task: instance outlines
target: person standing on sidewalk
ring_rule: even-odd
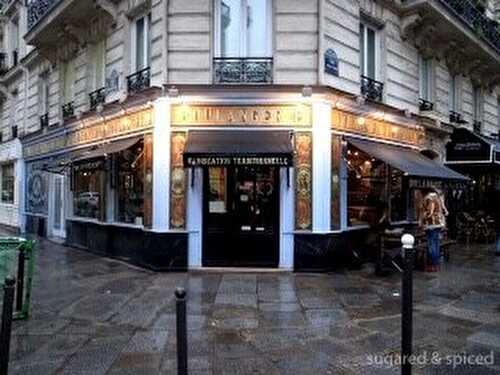
[[[420,219],[420,225],[425,231],[427,240],[428,252],[428,264],[425,265],[425,272],[436,272],[439,270],[440,258],[440,235],[441,231],[445,225],[445,215],[442,200],[436,191],[432,189],[428,189],[423,192],[424,197],[422,201]]]

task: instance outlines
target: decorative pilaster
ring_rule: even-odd
[[[187,136],[186,132],[172,132],[171,139],[171,145],[170,192],[170,229],[186,229],[186,172],[183,165],[183,154],[185,147]]]
[[[296,156],[295,163],[296,214],[295,226],[297,230],[312,230],[312,146],[312,136],[311,132],[296,132],[295,137]]]

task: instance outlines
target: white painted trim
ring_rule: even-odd
[[[194,175],[194,181],[192,181],[193,176],[189,172],[187,182],[188,186],[187,191],[187,208],[186,212],[187,218],[187,228],[189,232],[188,237],[188,267],[191,268],[202,267],[203,217],[203,168],[195,168]]]
[[[320,102],[314,102],[312,106],[313,108],[313,129],[312,133],[313,137],[313,158],[312,173],[313,181],[312,186],[313,232],[317,232],[330,230],[331,214],[330,215],[331,201],[331,141],[332,137],[331,132],[331,115],[332,109],[330,103]]]
[[[280,192],[280,201],[279,240],[279,269],[292,270],[294,266],[294,236],[293,232],[295,220],[295,202],[294,195],[295,191],[294,186],[294,170],[292,167],[288,172],[288,168],[280,168],[279,174]],[[290,186],[288,186],[288,176],[290,179]]]
[[[171,113],[170,106],[170,102],[167,98],[163,97],[158,99],[154,102],[153,109],[154,126],[153,133],[153,194],[152,198],[153,206],[152,228],[157,231],[167,231],[169,227],[170,178],[170,117]]]

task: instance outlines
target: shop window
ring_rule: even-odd
[[[120,152],[115,155],[117,179],[117,220],[120,222],[142,225],[144,224],[144,185],[145,181],[144,148],[144,142],[141,141],[126,150]]]
[[[104,204],[104,179],[103,160],[98,161],[89,161],[84,163],[78,164],[73,167],[73,216],[102,220],[104,216],[104,212],[103,208]]]
[[[353,147],[349,146],[347,152],[348,184],[348,226],[354,226],[375,224],[380,214],[387,205],[386,198],[386,181],[387,169],[386,164],[375,159]]]
[[[342,158],[342,140],[340,136],[336,135],[332,135],[331,167],[331,230],[340,229],[341,222],[340,207],[340,189],[341,191],[340,182],[340,166]]]
[[[14,172],[14,163],[10,163],[1,165],[1,176],[0,174],[1,182],[1,202],[3,203],[14,204],[14,183],[15,179]]]
[[[216,27],[216,46],[219,57],[267,57],[271,56],[271,37],[272,33],[271,24],[271,0],[220,0],[216,2],[216,12],[217,16]]]

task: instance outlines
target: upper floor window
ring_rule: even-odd
[[[272,15],[271,0],[216,0],[216,56],[223,57],[270,57],[272,54],[272,29],[271,24]]]
[[[11,66],[17,65],[19,61],[19,50],[20,38],[19,21],[19,17],[15,17],[10,21],[9,28],[9,42],[10,62]]]
[[[362,75],[371,79],[376,80],[377,78],[377,34],[376,29],[371,26],[364,23],[360,23],[360,70]]]
[[[63,104],[64,104],[74,101],[74,88],[76,75],[75,68],[75,64],[74,60],[69,60],[63,64],[62,70],[63,80],[63,96],[62,94],[63,100]]]
[[[133,40],[135,53],[132,54],[133,60],[133,66],[137,72],[144,69],[150,66],[151,48],[151,14],[146,15],[141,17],[136,20],[133,30]]]
[[[482,106],[483,104],[482,91],[480,87],[474,87],[473,90],[473,121],[474,119],[473,126],[475,131],[479,133],[481,132],[482,128],[482,113],[483,115]]]
[[[421,99],[428,101],[432,101],[431,88],[432,84],[431,83],[431,68],[432,66],[431,59],[427,59],[422,56],[419,56],[419,95]]]
[[[91,87],[92,91],[101,88],[105,86],[105,69],[106,47],[106,43],[105,39],[101,39],[101,40],[89,46],[89,57],[91,69]]]
[[[38,85],[38,92],[39,114],[41,116],[47,114],[49,111],[49,99],[50,95],[49,88],[50,90],[49,79],[49,73],[45,72],[39,76]]]
[[[449,83],[449,110],[451,111],[458,112],[459,110],[459,103],[460,83],[459,76],[455,75],[451,77]]]

